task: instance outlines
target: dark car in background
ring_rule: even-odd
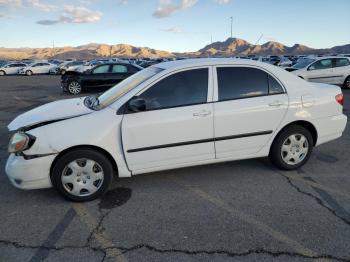
[[[97,88],[102,89],[107,89],[111,87],[132,75],[137,72],[144,68],[134,64],[122,63],[106,63],[97,66],[90,70],[83,72],[69,71],[61,77],[61,86],[64,91],[74,95],[80,94],[81,92],[86,91]]]

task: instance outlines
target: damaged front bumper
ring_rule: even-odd
[[[30,159],[26,160],[23,156],[18,156],[14,154],[10,154],[6,164],[5,170],[8,177],[11,182],[15,187],[26,190],[35,189],[39,189],[48,188],[52,187],[50,176],[50,169],[53,162],[57,154],[52,154],[40,157]]]

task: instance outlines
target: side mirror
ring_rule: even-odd
[[[309,67],[308,70],[309,71],[315,70],[315,67],[313,65]]]
[[[85,72],[85,74],[92,74],[92,70],[91,69],[87,69]]]
[[[146,109],[146,102],[143,98],[135,97],[130,100],[128,104],[128,111],[132,112],[136,112],[145,111]]]

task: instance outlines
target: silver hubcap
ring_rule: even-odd
[[[4,72],[2,71],[0,71],[0,75],[4,75]]]
[[[78,159],[68,164],[64,169],[62,173],[61,179],[64,189],[69,193],[75,196],[88,196],[93,194],[100,189],[103,183],[104,177],[103,169],[96,161],[89,159]]]
[[[77,82],[72,82],[68,85],[70,86],[68,87],[70,92],[73,94],[77,94],[81,92],[81,87],[79,83]]]
[[[282,146],[281,154],[283,161],[289,165],[296,165],[303,161],[307,155],[309,150],[308,141],[304,135],[300,134],[294,134],[290,136],[289,136],[284,142]]]

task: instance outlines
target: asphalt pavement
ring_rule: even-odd
[[[85,261],[293,261],[350,261],[350,130],[348,125],[342,138],[316,148],[309,162],[298,171],[284,172],[273,167],[266,158],[165,171],[116,180],[111,189],[102,199],[87,203],[79,204],[66,201],[53,189],[22,191],[13,187],[7,179],[4,169],[7,157],[8,132],[6,126],[16,116],[30,109],[48,102],[72,97],[61,92],[58,76],[8,76],[0,78],[0,262],[32,261]],[[350,90],[345,90],[345,112],[349,117],[350,101]]]

